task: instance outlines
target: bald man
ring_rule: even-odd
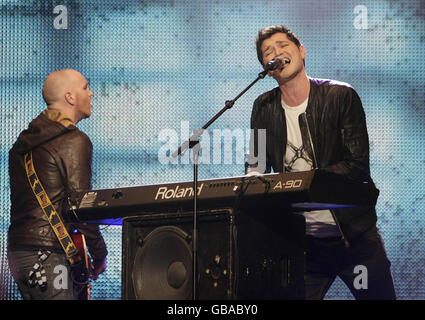
[[[31,151],[35,171],[43,187],[59,215],[67,208],[67,196],[69,192],[91,189],[91,171],[92,145],[88,136],[75,127],[80,120],[90,117],[93,92],[88,87],[88,82],[82,74],[75,70],[66,69],[52,72],[45,80],[42,92],[47,108],[29,124],[28,128],[21,133],[9,153],[9,167],[11,199],[10,225],[8,235],[8,259],[10,269],[24,299],[50,299],[73,300],[79,297],[78,287],[74,283],[69,263],[61,245],[38,202],[29,184],[24,162],[24,155]],[[93,277],[94,281],[106,268],[106,245],[97,225],[77,224],[65,224],[69,233],[76,229],[84,235],[90,255],[93,261]]]
[[[66,69],[53,72],[49,74],[44,83],[42,93],[45,101],[49,110],[56,110],[68,115],[73,122],[77,123],[81,120],[90,116],[91,114],[91,98],[93,94],[88,87],[88,82],[82,74],[75,70],[70,69]]]

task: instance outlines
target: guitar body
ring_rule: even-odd
[[[83,264],[89,275],[91,268],[91,260],[88,254],[86,243],[84,235],[78,232],[75,232],[70,234],[73,241],[79,253],[79,254],[83,261]],[[91,296],[90,294],[91,286],[90,282],[87,282],[87,284],[78,284],[78,300],[90,300]]]

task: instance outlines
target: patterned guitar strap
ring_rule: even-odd
[[[30,151],[24,155],[24,159],[27,177],[32,190],[42,210],[46,216],[65,253],[67,258],[71,265],[71,268],[75,267],[82,262],[82,259],[78,252],[78,251],[61,218],[52,204],[37,175],[34,166],[32,156],[32,152]],[[40,271],[40,266],[36,264],[34,269]],[[45,282],[37,282],[41,286],[46,283]],[[47,254],[50,254],[49,250]],[[48,257],[44,257],[44,260]]]

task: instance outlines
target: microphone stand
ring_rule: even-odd
[[[233,107],[234,103],[259,80],[264,78],[270,70],[274,69],[275,67],[268,64],[266,69],[258,74],[257,78],[252,82],[240,93],[232,100],[227,100],[225,103],[225,107],[222,109],[201,128],[194,131],[194,134],[177,149],[172,155],[173,159],[184,153],[188,149],[193,149],[194,173],[194,182],[193,186],[194,194],[193,227],[192,243],[193,257],[193,270],[192,299],[196,301],[198,296],[197,279],[197,211],[198,189],[198,165],[200,146],[199,139],[205,130],[221,116],[224,112]]]

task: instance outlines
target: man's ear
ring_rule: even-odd
[[[306,51],[305,47],[301,44],[299,48],[302,59],[304,60],[306,56]]]
[[[76,104],[75,103],[75,100],[73,94],[70,92],[66,92],[64,98],[65,96],[65,100],[68,101],[66,102],[72,105]]]

